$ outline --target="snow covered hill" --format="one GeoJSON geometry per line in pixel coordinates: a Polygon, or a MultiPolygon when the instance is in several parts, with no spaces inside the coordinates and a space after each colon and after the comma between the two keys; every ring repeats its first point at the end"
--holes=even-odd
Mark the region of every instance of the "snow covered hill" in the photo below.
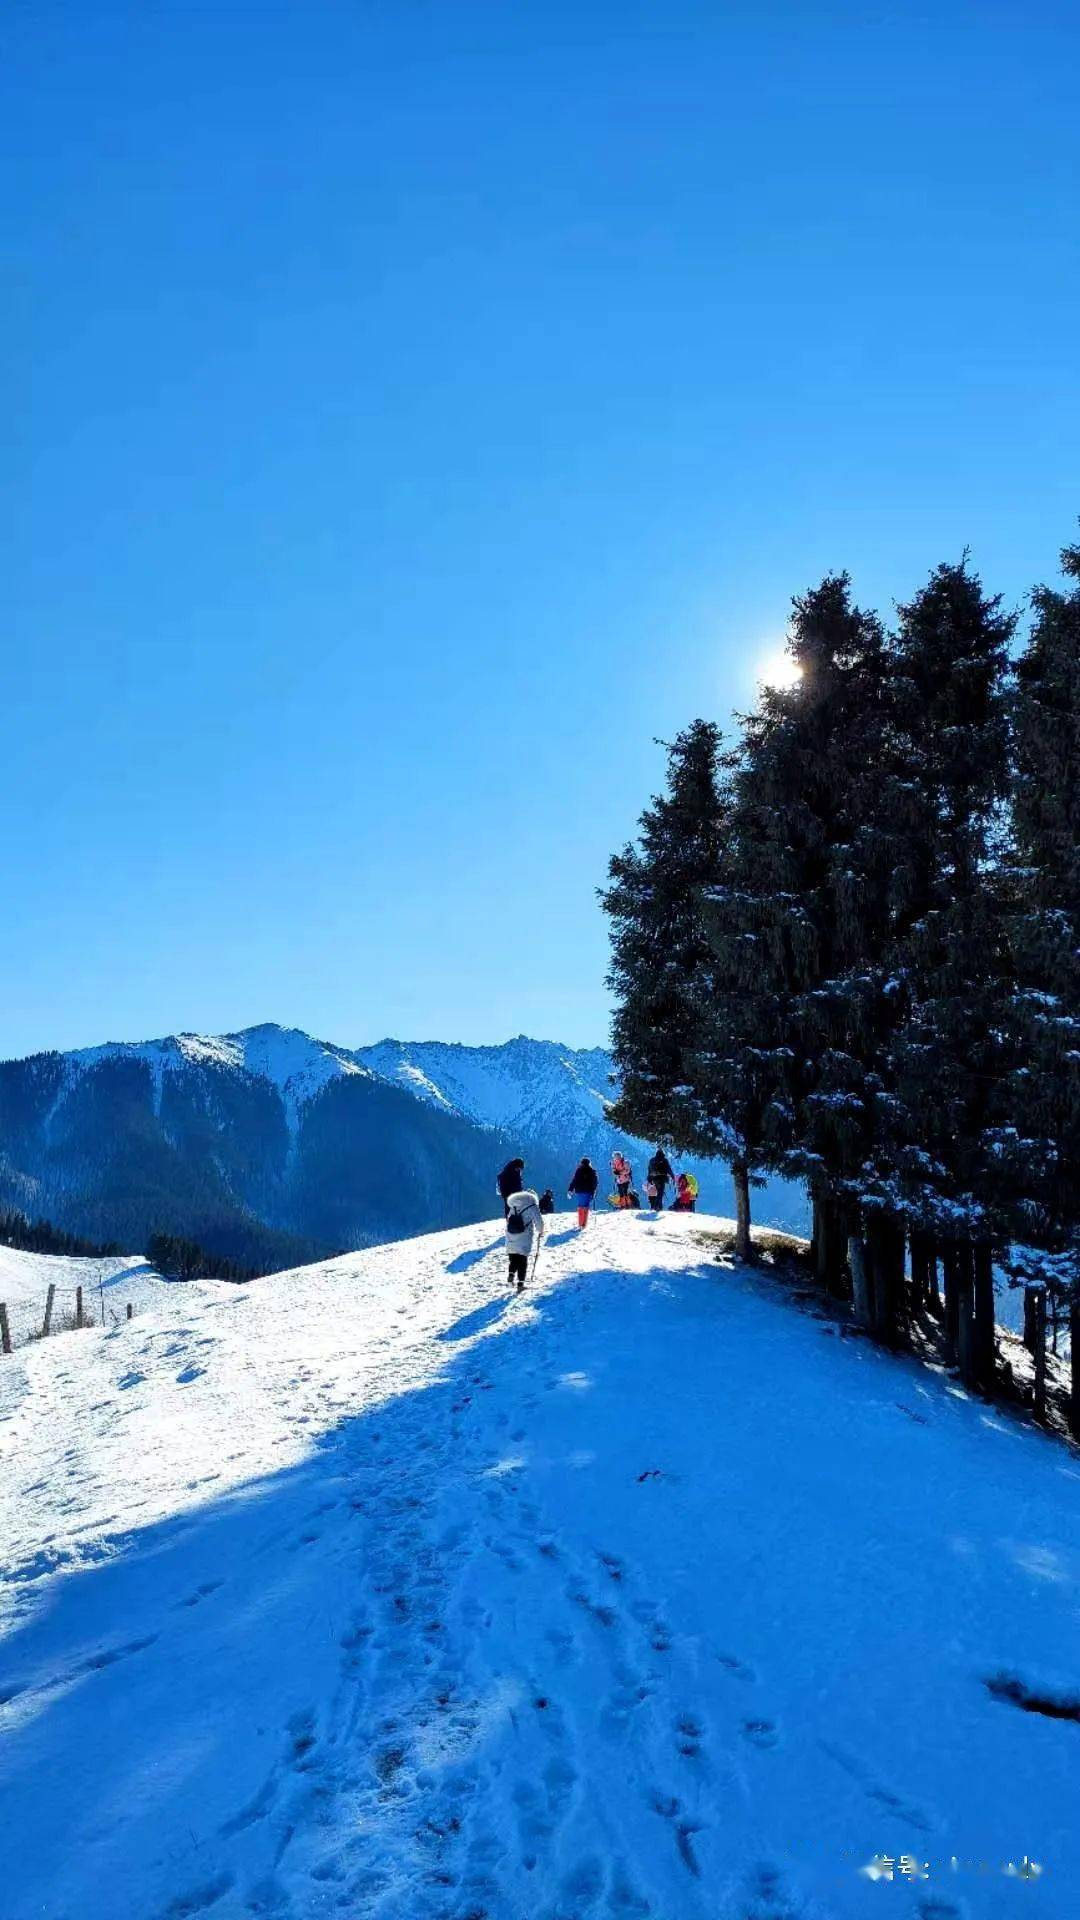
{"type": "Polygon", "coordinates": [[[1074,1915],[1080,1878],[1080,1726],[1067,1717],[1080,1691],[1080,1465],[1075,1454],[793,1305],[768,1277],[726,1264],[706,1220],[607,1215],[580,1236],[559,1216],[525,1299],[506,1298],[500,1235],[492,1223],[373,1250],[241,1287],[175,1288],[128,1326],[41,1343],[1,1365],[0,1818],[8,1835],[0,1900],[4,1920],[177,1920],[338,1914],[386,1920],[845,1920],[885,1910],[935,1920],[1074,1915]]]}
{"type": "Polygon", "coordinates": [[[0,1244],[0,1299],[7,1307],[12,1340],[17,1346],[41,1330],[49,1287],[55,1287],[54,1324],[65,1327],[75,1314],[77,1289],[82,1288],[85,1317],[94,1323],[110,1327],[126,1317],[127,1304],[139,1311],[156,1301],[167,1284],[140,1255],[91,1258],[49,1255],[15,1249],[0,1244]]]}

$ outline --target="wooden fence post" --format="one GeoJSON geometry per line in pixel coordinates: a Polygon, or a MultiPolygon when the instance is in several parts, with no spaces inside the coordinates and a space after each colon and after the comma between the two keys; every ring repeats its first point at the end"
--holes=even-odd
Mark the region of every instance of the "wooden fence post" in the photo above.
{"type": "Polygon", "coordinates": [[[56,1288],[54,1283],[50,1283],[48,1287],[46,1306],[42,1333],[42,1337],[48,1336],[51,1330],[51,1326],[56,1288]]]}
{"type": "Polygon", "coordinates": [[[76,1289],[76,1328],[82,1328],[85,1323],[84,1319],[83,1300],[83,1289],[80,1284],[76,1289]]]}
{"type": "Polygon", "coordinates": [[[5,1354],[11,1354],[12,1348],[7,1307],[5,1303],[0,1303],[0,1343],[5,1354]]]}

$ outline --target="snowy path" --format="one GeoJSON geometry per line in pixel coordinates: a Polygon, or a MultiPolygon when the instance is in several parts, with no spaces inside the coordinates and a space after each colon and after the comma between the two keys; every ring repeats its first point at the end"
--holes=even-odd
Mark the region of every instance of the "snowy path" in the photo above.
{"type": "Polygon", "coordinates": [[[235,1289],[195,1286],[116,1333],[71,1335],[13,1357],[0,1374],[4,1576],[0,1589],[0,1813],[22,1844],[0,1890],[2,1920],[159,1920],[348,1914],[382,1920],[621,1920],[782,1920],[898,1911],[927,1920],[1020,1914],[1065,1920],[1080,1903],[1080,1726],[994,1699],[986,1682],[1006,1673],[1059,1700],[1080,1696],[1080,1464],[1074,1455],[775,1300],[768,1282],[712,1263],[697,1220],[601,1218],[582,1240],[558,1218],[533,1295],[508,1303],[495,1228],[428,1237],[235,1289]],[[857,1870],[875,1854],[915,1855],[927,1879],[873,1883],[857,1870]],[[1035,1886],[1001,1871],[1027,1853],[1045,1868],[1035,1886]]]}

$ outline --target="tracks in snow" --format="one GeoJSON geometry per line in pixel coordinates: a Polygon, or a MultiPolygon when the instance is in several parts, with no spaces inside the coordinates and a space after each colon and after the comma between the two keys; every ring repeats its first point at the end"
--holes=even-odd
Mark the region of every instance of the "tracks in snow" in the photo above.
{"type": "Polygon", "coordinates": [[[335,1493],[318,1504],[286,1544],[299,1553],[331,1534],[355,1573],[356,1595],[339,1635],[337,1680],[329,1696],[294,1713],[280,1729],[277,1754],[256,1792],[220,1822],[215,1872],[204,1883],[221,1914],[264,1913],[299,1920],[315,1911],[361,1912],[379,1920],[615,1920],[676,1910],[687,1920],[715,1914],[717,1889],[725,1883],[724,1832],[746,1815],[755,1779],[780,1735],[775,1723],[750,1706],[756,1679],[744,1662],[682,1637],[635,1571],[605,1540],[575,1541],[537,1495],[529,1464],[531,1422],[545,1392],[566,1384],[558,1369],[556,1327],[574,1307],[565,1295],[538,1317],[526,1304],[516,1334],[529,1348],[513,1378],[514,1402],[485,1369],[485,1344],[435,1431],[425,1395],[410,1426],[395,1418],[393,1458],[386,1457],[377,1415],[331,1456],[335,1493]],[[723,1724],[716,1724],[716,1698],[725,1698],[723,1724]]]}

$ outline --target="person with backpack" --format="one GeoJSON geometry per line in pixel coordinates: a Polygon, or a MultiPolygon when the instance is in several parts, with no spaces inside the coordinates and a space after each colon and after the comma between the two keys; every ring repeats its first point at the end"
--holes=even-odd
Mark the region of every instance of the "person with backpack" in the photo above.
{"type": "Polygon", "coordinates": [[[652,1202],[655,1211],[663,1210],[667,1183],[674,1181],[674,1172],[663,1149],[657,1149],[648,1162],[648,1179],[646,1183],[646,1193],[652,1202]]]}
{"type": "Polygon", "coordinates": [[[620,1151],[616,1150],[612,1157],[612,1172],[615,1185],[615,1204],[621,1209],[628,1205],[633,1178],[631,1165],[620,1151]]]}
{"type": "Polygon", "coordinates": [[[571,1178],[568,1189],[568,1197],[572,1199],[577,1208],[579,1229],[583,1230],[587,1226],[590,1212],[599,1184],[599,1176],[588,1157],[583,1157],[571,1178]]]}
{"type": "Polygon", "coordinates": [[[528,1267],[534,1244],[538,1246],[543,1237],[544,1228],[538,1196],[531,1190],[519,1190],[508,1196],[505,1233],[505,1240],[508,1257],[508,1282],[520,1295],[524,1290],[528,1275],[528,1267]]]}
{"type": "Polygon", "coordinates": [[[698,1190],[698,1184],[695,1176],[682,1173],[676,1177],[676,1196],[670,1211],[694,1212],[698,1190]]]}
{"type": "Polygon", "coordinates": [[[522,1189],[522,1178],[525,1163],[523,1157],[510,1160],[498,1175],[496,1185],[504,1206],[504,1216],[508,1215],[510,1196],[522,1189]]]}

